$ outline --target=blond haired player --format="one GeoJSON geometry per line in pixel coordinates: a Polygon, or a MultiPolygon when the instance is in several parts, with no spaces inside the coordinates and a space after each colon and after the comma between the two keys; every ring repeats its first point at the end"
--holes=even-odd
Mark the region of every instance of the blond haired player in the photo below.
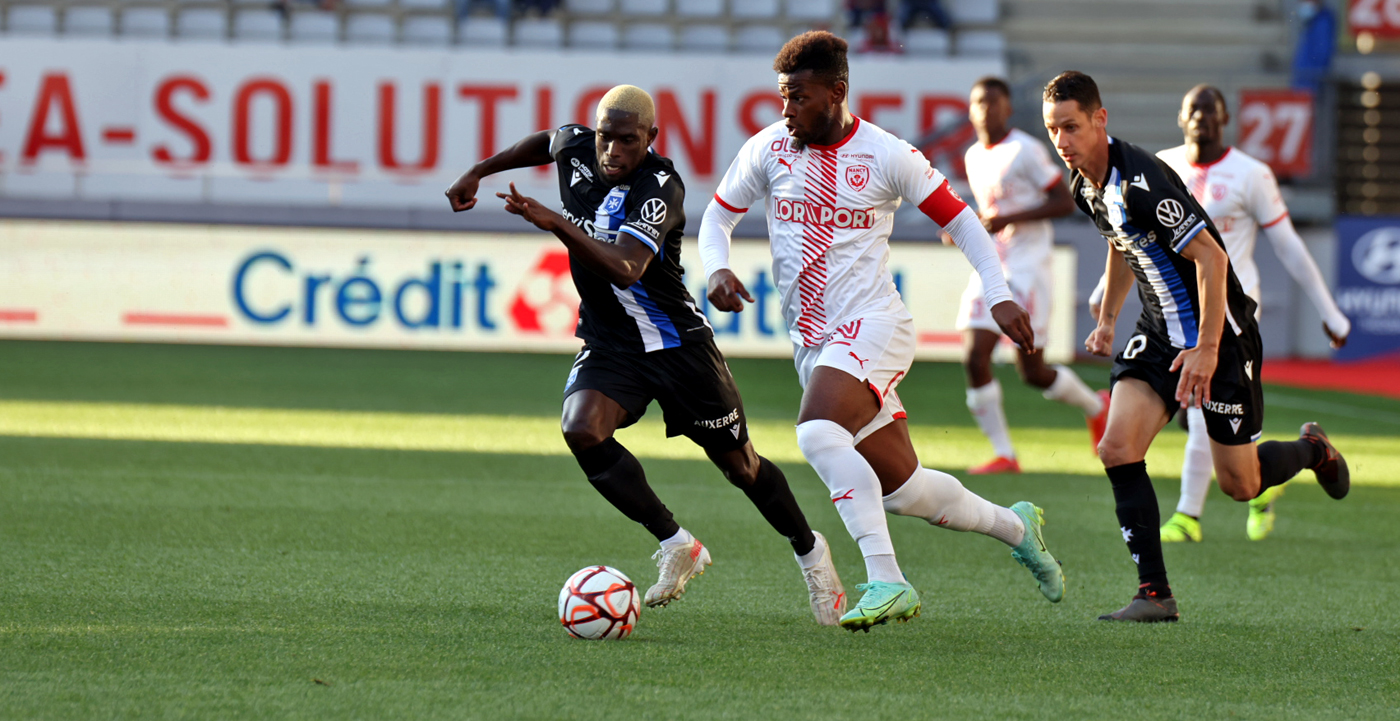
{"type": "Polygon", "coordinates": [[[900,572],[884,512],[920,517],[937,526],[990,535],[1013,547],[1013,555],[1032,572],[1046,597],[1057,602],[1064,595],[1060,568],[1043,544],[1040,511],[1028,501],[1003,509],[967,491],[953,476],[919,467],[896,388],[912,364],[915,342],[912,320],[893,284],[887,264],[893,213],[906,198],[947,230],[984,278],[989,306],[1004,332],[1024,348],[1034,347],[1027,313],[1011,300],[992,243],[977,218],[915,148],[848,112],[847,42],[825,31],[812,31],[790,40],[775,59],[784,118],[750,138],[727,171],[702,221],[699,250],[709,277],[708,299],[720,310],[739,312],[750,295],[728,266],[729,238],[742,213],[761,201],[766,204],[775,278],[794,349],[794,358],[804,393],[798,417],[797,440],[803,454],[827,486],[841,518],[864,555],[869,582],[858,587],[866,593],[839,622],[852,631],[917,615],[921,606],[917,593],[900,572]]]}
{"type": "MultiPolygon", "coordinates": [[[[1043,350],[1047,340],[1051,306],[1053,230],[1049,219],[1070,214],[1076,209],[1060,168],[1040,141],[1008,124],[1012,111],[1009,86],[1000,78],[984,77],[975,82],[969,97],[969,117],[979,139],[964,154],[968,181],[979,207],[982,224],[993,237],[1012,296],[1030,315],[1037,350],[1043,350]]],[[[967,471],[973,475],[1020,472],[1002,403],[1002,388],[992,373],[992,355],[1002,335],[985,302],[981,276],[974,272],[963,295],[956,325],[965,335],[966,404],[997,455],[992,461],[967,471]]],[[[1068,366],[1046,366],[1042,353],[1017,350],[1017,368],[1025,383],[1041,390],[1045,398],[1074,406],[1085,414],[1094,447],[1101,439],[1107,416],[1108,391],[1093,392],[1068,366]]]]}

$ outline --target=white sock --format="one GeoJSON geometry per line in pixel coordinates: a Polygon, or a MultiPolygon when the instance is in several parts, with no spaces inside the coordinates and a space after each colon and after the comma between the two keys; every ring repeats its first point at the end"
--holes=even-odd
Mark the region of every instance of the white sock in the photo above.
{"type": "Polygon", "coordinates": [[[813,420],[797,425],[797,439],[804,456],[824,482],[849,533],[859,546],[866,562],[869,581],[901,582],[905,580],[894,559],[894,552],[882,503],[879,480],[867,461],[855,450],[853,435],[838,424],[828,420],[813,420]]]}
{"type": "Polygon", "coordinates": [[[1206,497],[1210,486],[1213,468],[1212,454],[1203,411],[1196,408],[1186,409],[1189,430],[1181,476],[1181,493],[1177,508],[1179,512],[1198,518],[1203,514],[1206,497]]]}
{"type": "Polygon", "coordinates": [[[923,518],[933,525],[958,531],[972,531],[996,538],[1014,547],[1020,544],[1024,536],[1024,526],[1019,517],[1009,509],[997,506],[966,489],[954,476],[931,469],[918,468],[902,486],[882,499],[885,510],[893,514],[923,518]]]}
{"type": "Polygon", "coordinates": [[[1087,417],[1094,418],[1104,409],[1102,399],[1080,379],[1072,369],[1063,365],[1055,365],[1056,377],[1050,386],[1043,391],[1043,397],[1078,407],[1087,417]]]}
{"type": "Polygon", "coordinates": [[[676,534],[660,542],[663,549],[673,548],[679,546],[689,546],[696,540],[685,528],[680,528],[676,534]]]}
{"type": "Polygon", "coordinates": [[[805,571],[810,570],[818,565],[822,558],[826,546],[821,536],[815,536],[814,548],[805,555],[795,555],[801,568],[805,571]]]}
{"type": "Polygon", "coordinates": [[[1002,403],[1002,388],[996,379],[985,385],[977,388],[969,388],[966,393],[967,405],[983,433],[991,442],[997,456],[1015,459],[1015,454],[1011,441],[1002,403]]]}

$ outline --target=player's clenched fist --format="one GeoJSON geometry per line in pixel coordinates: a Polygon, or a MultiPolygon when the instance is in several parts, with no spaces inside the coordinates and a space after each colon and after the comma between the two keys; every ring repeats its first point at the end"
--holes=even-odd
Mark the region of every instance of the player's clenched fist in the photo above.
{"type": "Polygon", "coordinates": [[[730,269],[721,269],[712,274],[709,278],[707,296],[710,304],[718,310],[730,312],[739,312],[743,310],[743,301],[755,302],[753,298],[742,283],[730,269]]]}
{"type": "Polygon", "coordinates": [[[476,175],[469,171],[458,178],[444,193],[447,197],[454,212],[459,212],[471,209],[477,202],[476,196],[480,180],[476,175]]]}
{"type": "Polygon", "coordinates": [[[1085,348],[1090,354],[1105,357],[1110,356],[1112,352],[1114,333],[1113,327],[1099,326],[1095,328],[1085,342],[1085,348]]]}
{"type": "Polygon", "coordinates": [[[1026,353],[1035,353],[1034,334],[1028,314],[1020,305],[1013,301],[1005,300],[992,307],[991,312],[993,318],[1004,334],[1026,353]]]}

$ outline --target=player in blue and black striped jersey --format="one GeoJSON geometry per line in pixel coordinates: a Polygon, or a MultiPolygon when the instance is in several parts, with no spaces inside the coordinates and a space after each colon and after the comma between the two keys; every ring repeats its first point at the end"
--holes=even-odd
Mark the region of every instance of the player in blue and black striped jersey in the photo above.
{"type": "Polygon", "coordinates": [[[1111,375],[1112,393],[1106,431],[1097,449],[1113,488],[1120,527],[1139,574],[1139,591],[1128,606],[1100,619],[1147,622],[1178,620],[1179,614],[1169,586],[1160,544],[1158,503],[1144,461],[1149,445],[1177,410],[1192,406],[1203,410],[1220,488],[1237,501],[1248,501],[1269,488],[1285,483],[1304,468],[1313,469],[1322,488],[1336,500],[1350,490],[1347,463],[1315,422],[1304,425],[1298,441],[1257,443],[1262,427],[1261,347],[1253,300],[1241,289],[1215,226],[1173,170],[1154,155],[1106,134],[1107,113],[1092,78],[1071,70],[1052,79],[1043,92],[1044,122],[1058,153],[1072,172],[1071,191],[1080,210],[1091,217],[1109,245],[1105,270],[1107,284],[1096,328],[1085,343],[1090,353],[1106,356],[1112,352],[1115,321],[1134,279],[1144,306],[1134,334],[1116,358],[1111,375]]]}
{"type": "Polygon", "coordinates": [[[641,464],[614,437],[615,430],[636,423],[653,399],[662,407],[668,436],[685,435],[698,444],[733,484],[742,489],[774,529],[789,539],[808,586],[812,611],[820,624],[834,625],[845,610],[845,595],[824,539],[810,529],[779,467],[757,455],[749,441],[742,400],[724,359],[714,344],[712,329],[684,286],[680,254],[684,224],[684,185],[670,161],[649,150],[658,133],[653,102],[643,90],[625,85],[611,89],[599,102],[596,131],[577,124],[535,133],[467,171],[446,193],[455,211],[472,208],[481,178],[506,170],[554,163],[557,167],[563,216],[515,190],[499,194],[508,211],[553,234],[568,248],[573,279],[581,299],[576,335],[585,341],[567,380],[561,425],[565,440],[592,485],[625,516],[643,525],[662,545],[656,556],[660,579],[644,596],[648,606],[663,606],[683,594],[688,581],[710,565],[710,551],[679,524],[648,485],[641,464]]]}

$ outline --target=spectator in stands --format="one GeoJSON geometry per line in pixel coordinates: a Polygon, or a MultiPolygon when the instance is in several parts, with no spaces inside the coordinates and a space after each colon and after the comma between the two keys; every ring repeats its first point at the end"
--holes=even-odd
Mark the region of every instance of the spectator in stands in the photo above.
{"type": "Polygon", "coordinates": [[[887,16],[886,0],[846,0],[846,6],[848,17],[848,27],[852,29],[863,28],[872,16],[887,16]]]}
{"type": "Polygon", "coordinates": [[[1336,44],[1336,19],[1331,9],[1320,0],[1302,0],[1298,3],[1297,11],[1300,27],[1293,63],[1292,86],[1297,89],[1312,90],[1315,99],[1319,98],[1330,67],[1336,44]]]}
{"type": "Polygon", "coordinates": [[[883,14],[876,14],[868,17],[863,29],[864,38],[856,51],[860,53],[875,53],[896,54],[902,52],[902,48],[891,39],[889,17],[883,14]]]}
{"type": "Polygon", "coordinates": [[[940,0],[905,0],[901,3],[899,22],[902,29],[907,30],[922,17],[927,19],[940,29],[948,29],[952,23],[940,0]]]}
{"type": "Polygon", "coordinates": [[[455,10],[456,16],[459,21],[468,17],[476,7],[485,6],[491,8],[495,15],[503,21],[508,21],[511,15],[513,0],[455,0],[455,10]]]}

